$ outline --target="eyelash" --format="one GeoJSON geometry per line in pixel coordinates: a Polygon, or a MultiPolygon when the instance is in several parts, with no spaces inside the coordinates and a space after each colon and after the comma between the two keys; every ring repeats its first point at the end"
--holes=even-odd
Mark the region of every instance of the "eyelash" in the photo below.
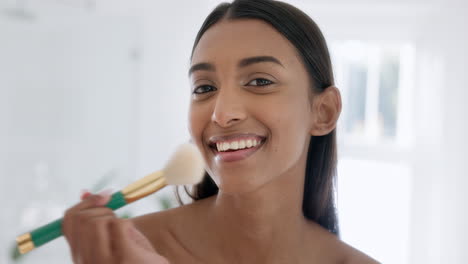
{"type": "MultiPolygon", "coordinates": [[[[257,83],[260,79],[261,81],[265,81],[269,82],[267,84],[257,85],[252,85],[255,86],[265,86],[270,85],[275,83],[267,79],[263,78],[256,78],[249,82],[250,84],[253,81],[257,81],[257,83]]],[[[197,91],[198,89],[204,87],[210,87],[214,89],[216,89],[216,88],[210,85],[200,85],[194,89],[193,94],[203,94],[207,92],[198,92],[197,91]]],[[[208,92],[210,91],[206,91],[208,92]]]]}

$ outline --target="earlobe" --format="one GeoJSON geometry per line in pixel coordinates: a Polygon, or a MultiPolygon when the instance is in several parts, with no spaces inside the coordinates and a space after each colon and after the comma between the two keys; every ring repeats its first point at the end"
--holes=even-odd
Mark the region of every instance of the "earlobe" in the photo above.
{"type": "Polygon", "coordinates": [[[336,126],[342,108],[341,97],[339,90],[334,86],[330,86],[325,88],[323,92],[317,95],[314,99],[312,107],[313,108],[312,121],[312,128],[310,132],[312,136],[322,136],[330,133],[336,126]]]}

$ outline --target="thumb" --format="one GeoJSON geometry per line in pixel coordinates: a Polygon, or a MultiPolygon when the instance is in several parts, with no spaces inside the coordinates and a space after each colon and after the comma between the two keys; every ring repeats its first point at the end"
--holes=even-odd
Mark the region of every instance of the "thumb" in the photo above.
{"type": "Polygon", "coordinates": [[[122,252],[129,250],[131,251],[137,249],[142,249],[145,251],[150,251],[155,252],[151,244],[148,240],[134,225],[131,220],[125,219],[115,219],[114,225],[111,225],[111,229],[114,236],[116,238],[114,242],[116,250],[122,252]]]}
{"type": "Polygon", "coordinates": [[[153,252],[155,251],[153,247],[149,241],[135,226],[131,225],[132,226],[129,226],[128,230],[130,238],[137,246],[145,250],[151,251],[153,252]]]}

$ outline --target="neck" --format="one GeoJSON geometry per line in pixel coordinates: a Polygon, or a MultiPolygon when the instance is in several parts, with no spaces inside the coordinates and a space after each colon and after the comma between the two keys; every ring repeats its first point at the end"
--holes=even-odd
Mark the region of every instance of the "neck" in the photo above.
{"type": "Polygon", "coordinates": [[[239,194],[226,194],[220,191],[213,202],[211,213],[214,228],[213,233],[217,238],[217,247],[225,257],[231,257],[240,263],[252,262],[252,256],[265,263],[272,263],[272,259],[278,260],[277,255],[283,254],[290,256],[299,250],[304,238],[305,230],[308,225],[302,211],[305,162],[294,167],[267,184],[252,192],[239,194]]]}

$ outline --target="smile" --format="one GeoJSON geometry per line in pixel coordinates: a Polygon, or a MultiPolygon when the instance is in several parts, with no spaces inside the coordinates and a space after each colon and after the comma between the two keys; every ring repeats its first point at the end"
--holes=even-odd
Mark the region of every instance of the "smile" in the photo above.
{"type": "Polygon", "coordinates": [[[243,140],[228,142],[218,142],[216,143],[217,149],[217,151],[222,152],[228,151],[231,150],[237,150],[255,147],[256,146],[261,143],[261,140],[253,139],[246,139],[248,140],[243,140]]]}
{"type": "Polygon", "coordinates": [[[253,154],[262,147],[266,140],[266,138],[261,136],[253,135],[247,135],[243,134],[245,135],[241,135],[219,138],[210,140],[210,147],[212,148],[215,155],[215,159],[220,161],[229,162],[238,161],[246,158],[253,154]]]}

